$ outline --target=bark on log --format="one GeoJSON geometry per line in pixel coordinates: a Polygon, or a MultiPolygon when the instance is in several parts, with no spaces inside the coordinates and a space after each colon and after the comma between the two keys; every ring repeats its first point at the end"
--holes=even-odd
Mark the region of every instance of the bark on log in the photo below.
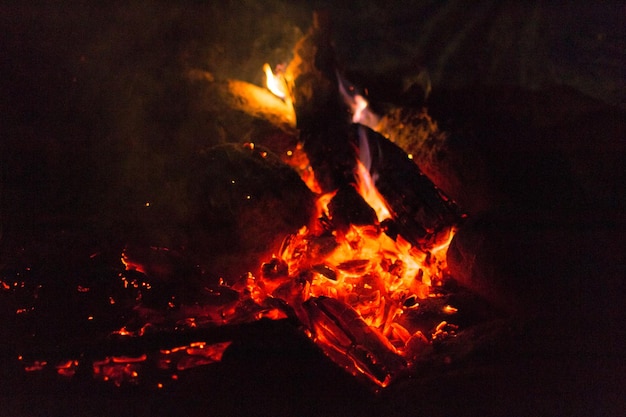
{"type": "Polygon", "coordinates": [[[354,169],[356,158],[349,136],[348,112],[340,97],[338,88],[334,50],[331,43],[331,26],[328,16],[318,12],[314,17],[314,24],[307,34],[298,43],[294,49],[294,58],[287,68],[286,76],[295,111],[297,124],[304,147],[319,184],[323,192],[330,192],[354,181],[354,169]]]}

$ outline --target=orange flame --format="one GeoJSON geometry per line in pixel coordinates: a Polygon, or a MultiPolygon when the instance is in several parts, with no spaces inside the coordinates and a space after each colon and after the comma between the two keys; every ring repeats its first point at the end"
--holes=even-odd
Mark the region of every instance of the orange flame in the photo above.
{"type": "Polygon", "coordinates": [[[357,161],[356,175],[357,179],[357,190],[364,199],[375,211],[379,222],[392,218],[392,216],[384,197],[379,193],[369,172],[365,166],[359,161],[357,161]]]}
{"type": "MultiPolygon", "coordinates": [[[[295,234],[288,236],[272,263],[285,265],[283,278],[275,274],[261,280],[268,295],[279,298],[296,307],[296,312],[309,327],[308,334],[333,358],[353,373],[361,373],[380,386],[387,385],[397,366],[396,355],[411,361],[429,341],[423,334],[430,329],[422,329],[401,317],[407,312],[419,308],[420,301],[436,295],[432,288],[441,284],[446,266],[446,252],[454,234],[453,229],[438,238],[438,242],[422,247],[415,247],[399,234],[395,239],[383,232],[380,223],[395,216],[376,186],[376,176],[369,173],[372,161],[366,129],[361,129],[355,170],[356,190],[376,213],[378,222],[371,225],[351,225],[347,231],[330,230],[323,224],[328,217],[328,205],[336,193],[318,195],[316,216],[309,227],[303,227],[295,234]],[[370,345],[373,363],[361,362],[358,357],[345,358],[335,353],[358,341],[349,342],[360,326],[370,327],[362,342],[370,345]],[[379,371],[386,376],[380,378],[379,371]],[[323,300],[334,299],[331,303],[323,300]]],[[[455,331],[447,323],[437,327],[431,337],[445,337],[455,331]]],[[[441,313],[449,316],[457,311],[453,306],[447,306],[441,313]]],[[[275,273],[279,268],[271,268],[275,273]]]]}
{"type": "Polygon", "coordinates": [[[283,78],[275,75],[268,63],[266,63],[262,66],[266,77],[266,86],[273,94],[282,99],[285,99],[287,96],[286,89],[286,85],[283,78]]]}
{"type": "Polygon", "coordinates": [[[313,192],[320,195],[322,192],[321,188],[315,177],[315,174],[310,164],[308,157],[305,152],[301,143],[299,143],[293,150],[289,150],[283,160],[286,163],[296,171],[302,180],[308,187],[313,192]]]}
{"type": "Polygon", "coordinates": [[[364,117],[364,113],[368,106],[368,102],[362,95],[356,94],[353,98],[353,108],[352,106],[353,114],[352,121],[359,124],[364,117]]]}

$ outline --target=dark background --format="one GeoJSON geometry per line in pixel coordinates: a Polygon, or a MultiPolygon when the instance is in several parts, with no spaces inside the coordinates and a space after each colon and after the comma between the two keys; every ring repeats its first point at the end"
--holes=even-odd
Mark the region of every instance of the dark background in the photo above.
{"type": "Polygon", "coordinates": [[[404,415],[617,415],[624,410],[624,235],[624,197],[626,6],[621,2],[601,1],[579,2],[454,1],[265,2],[248,0],[216,2],[52,2],[1,4],[0,121],[0,266],[5,266],[25,257],[44,265],[67,257],[68,266],[98,249],[122,247],[129,238],[175,244],[192,240],[196,212],[189,184],[205,181],[188,167],[200,151],[217,144],[244,141],[224,117],[204,112],[194,104],[198,93],[182,74],[195,67],[211,72],[217,78],[236,78],[260,84],[262,63],[289,61],[292,45],[310,25],[314,7],[327,7],[333,17],[337,57],[345,69],[371,80],[372,99],[389,100],[400,95],[402,84],[427,68],[434,90],[428,101],[430,114],[480,156],[486,186],[463,202],[471,218],[458,243],[474,258],[465,277],[497,303],[513,303],[518,316],[526,304],[540,315],[522,319],[522,328],[463,366],[436,370],[402,382],[377,397],[351,380],[296,335],[283,336],[271,328],[260,343],[251,338],[222,368],[192,373],[167,395],[149,390],[110,390],[96,383],[78,386],[34,379],[13,383],[14,369],[5,367],[0,415],[404,415]],[[156,202],[157,215],[146,216],[145,202],[156,202]],[[494,281],[495,294],[483,290],[494,281]]]}

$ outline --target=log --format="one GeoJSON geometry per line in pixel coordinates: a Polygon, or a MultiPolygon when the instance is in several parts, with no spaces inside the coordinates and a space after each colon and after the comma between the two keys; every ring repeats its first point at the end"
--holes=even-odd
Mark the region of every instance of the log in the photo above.
{"type": "Polygon", "coordinates": [[[199,243],[201,253],[232,255],[233,266],[250,271],[257,271],[263,259],[267,259],[279,247],[283,237],[294,232],[308,223],[314,212],[314,195],[291,168],[266,149],[250,145],[225,144],[214,147],[200,156],[192,174],[197,178],[189,193],[193,197],[195,211],[191,213],[192,225],[197,225],[195,233],[200,234],[193,241],[199,243]]]}
{"type": "Polygon", "coordinates": [[[374,224],[377,220],[376,213],[372,207],[370,207],[358,193],[354,187],[349,186],[338,189],[328,206],[330,218],[332,219],[332,223],[335,228],[343,232],[347,231],[351,225],[369,225],[374,224]]]}
{"type": "Polygon", "coordinates": [[[372,382],[382,387],[388,386],[391,380],[405,369],[407,365],[406,360],[396,352],[395,348],[376,330],[368,326],[357,312],[345,304],[332,298],[322,297],[313,297],[308,300],[303,305],[313,324],[312,330],[317,343],[328,356],[355,375],[361,374],[366,377],[372,382]]]}
{"type": "Polygon", "coordinates": [[[294,107],[301,140],[322,192],[330,192],[354,182],[354,171],[356,156],[350,141],[348,110],[340,98],[336,73],[334,50],[331,43],[331,27],[329,17],[323,13],[315,13],[313,25],[309,31],[297,44],[294,49],[294,58],[289,64],[285,76],[294,107]]]}
{"type": "Polygon", "coordinates": [[[254,142],[268,148],[276,154],[283,156],[297,145],[298,137],[298,132],[295,125],[295,115],[292,105],[275,96],[266,89],[244,81],[231,79],[217,80],[211,73],[198,69],[192,69],[185,74],[197,95],[192,101],[191,110],[197,120],[212,120],[212,124],[218,124],[223,128],[222,141],[227,142],[254,142]]]}
{"type": "Polygon", "coordinates": [[[376,186],[379,192],[385,199],[392,210],[393,222],[392,229],[399,231],[404,238],[415,246],[427,250],[440,243],[448,236],[451,228],[459,224],[463,216],[459,207],[438,188],[432,182],[407,155],[402,149],[375,132],[361,125],[360,130],[360,147],[370,149],[371,169],[371,176],[376,179],[376,186]]]}
{"type": "MultiPolygon", "coordinates": [[[[310,30],[298,43],[294,49],[294,59],[289,65],[285,75],[294,106],[300,136],[319,185],[323,192],[346,189],[356,184],[355,172],[357,156],[355,150],[359,148],[361,161],[367,159],[371,174],[377,178],[376,186],[391,208],[395,222],[394,229],[401,230],[403,237],[415,246],[427,249],[441,241],[441,236],[448,236],[451,227],[460,221],[460,213],[456,205],[423,174],[402,149],[375,132],[351,122],[348,108],[340,91],[337,65],[331,41],[332,28],[327,15],[318,13],[310,30]]],[[[429,119],[423,118],[419,129],[410,130],[417,136],[412,142],[410,136],[395,135],[415,147],[414,152],[419,155],[425,155],[439,143],[434,141],[432,146],[424,139],[431,137],[443,141],[446,136],[436,130],[436,125],[429,119]]],[[[361,222],[368,217],[365,211],[354,208],[363,206],[344,192],[336,194],[333,210],[338,222],[337,227],[344,226],[345,220],[354,217],[361,222]],[[347,214],[343,216],[338,215],[343,208],[347,214]]],[[[388,129],[398,130],[389,117],[388,129]]]]}

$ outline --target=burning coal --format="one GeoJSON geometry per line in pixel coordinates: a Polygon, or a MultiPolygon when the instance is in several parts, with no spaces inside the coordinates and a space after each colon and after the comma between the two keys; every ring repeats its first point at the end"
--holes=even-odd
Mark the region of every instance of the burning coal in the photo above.
{"type": "MultiPolygon", "coordinates": [[[[90,363],[94,377],[117,384],[139,382],[143,365],[152,364],[175,380],[178,372],[219,361],[232,342],[228,331],[213,339],[205,332],[262,320],[291,319],[328,357],[354,375],[382,388],[407,371],[434,343],[454,334],[456,327],[447,320],[458,310],[445,302],[447,273],[446,252],[461,216],[456,206],[422,173],[407,153],[371,129],[378,127],[380,118],[371,111],[365,97],[339,75],[323,18],[318,17],[312,30],[296,45],[294,60],[275,74],[267,63],[264,67],[268,90],[233,80],[217,88],[220,93],[232,98],[234,108],[275,122],[290,133],[297,132],[297,144],[281,154],[282,161],[296,172],[315,198],[315,213],[296,231],[285,236],[280,246],[271,248],[261,266],[238,279],[229,276],[208,280],[179,254],[161,246],[141,249],[126,247],[121,258],[125,268],[118,273],[119,293],[109,295],[110,306],[133,305],[133,317],[108,337],[120,344],[134,345],[128,340],[147,340],[163,332],[182,332],[191,336],[183,343],[167,343],[153,353],[101,355],[90,363]],[[183,279],[197,283],[202,301],[187,302],[184,295],[171,290],[176,282],[183,279]]],[[[268,150],[249,141],[236,150],[221,148],[213,153],[228,159],[240,154],[254,158],[255,164],[276,163],[268,150]]],[[[76,358],[64,358],[54,365],[59,375],[72,376],[81,362],[76,358]]],[[[34,371],[47,367],[48,361],[24,361],[25,370],[34,371]]],[[[243,198],[254,200],[253,194],[246,191],[243,198]]],[[[240,183],[233,178],[229,187],[240,183]]]]}

